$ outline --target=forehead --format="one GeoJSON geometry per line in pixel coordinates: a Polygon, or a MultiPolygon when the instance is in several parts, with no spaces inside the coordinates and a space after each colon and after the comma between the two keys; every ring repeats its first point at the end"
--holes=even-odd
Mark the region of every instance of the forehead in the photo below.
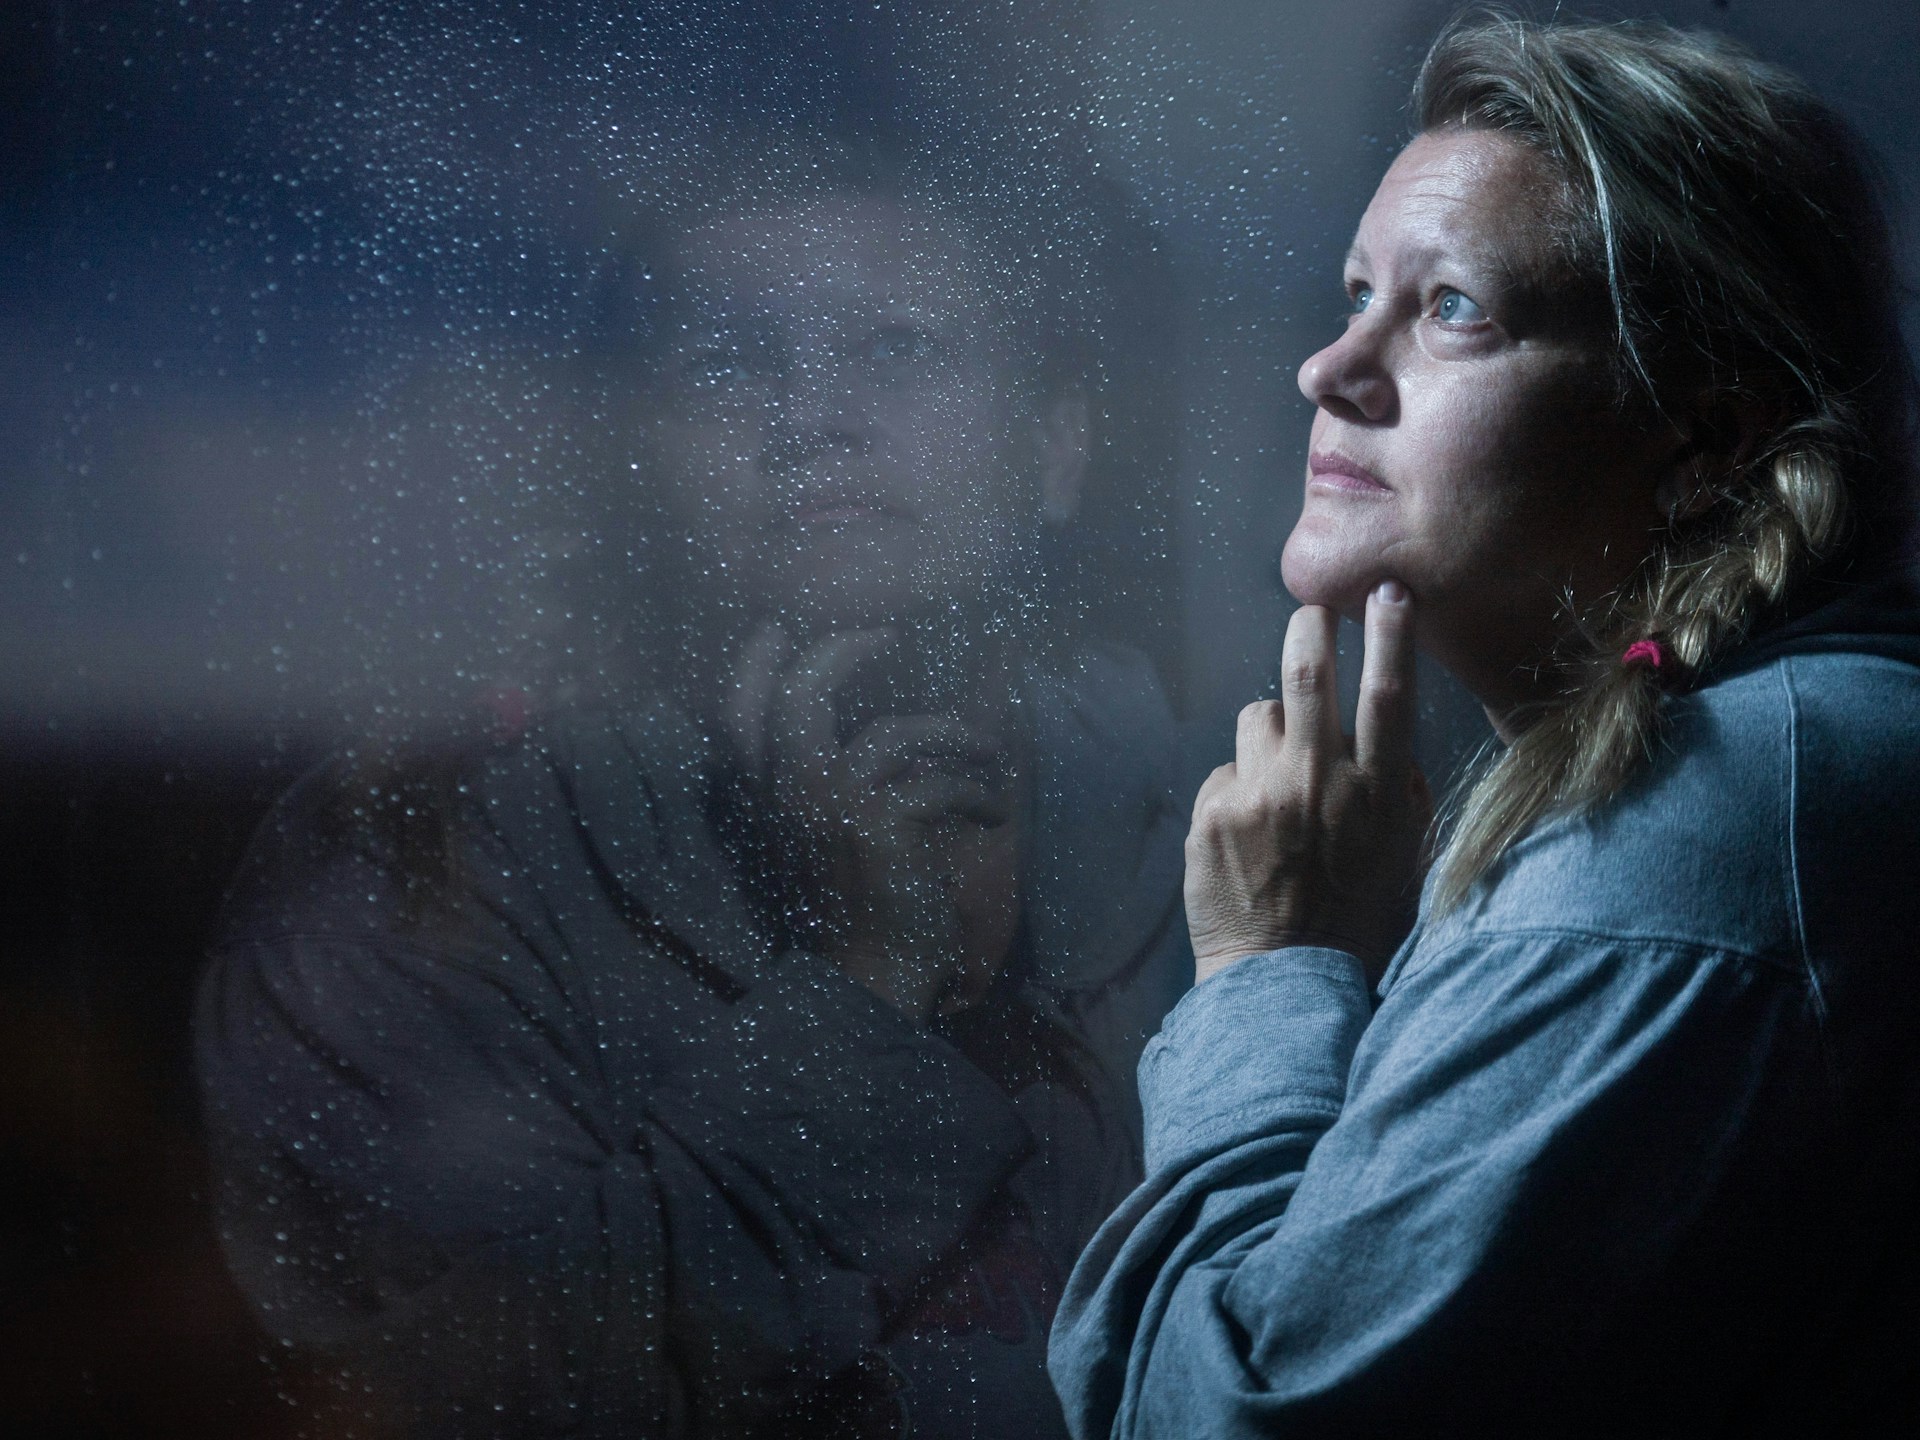
{"type": "Polygon", "coordinates": [[[1530,279],[1560,267],[1556,237],[1567,202],[1564,186],[1546,159],[1528,145],[1495,132],[1457,129],[1426,132],[1410,143],[1391,164],[1362,219],[1354,244],[1356,255],[1377,263],[1452,260],[1530,279]]]}
{"type": "Polygon", "coordinates": [[[691,290],[778,311],[814,310],[857,305],[890,305],[942,314],[967,312],[984,298],[966,236],[953,221],[920,207],[881,198],[829,196],[774,207],[731,210],[685,233],[674,248],[679,274],[691,290]]]}

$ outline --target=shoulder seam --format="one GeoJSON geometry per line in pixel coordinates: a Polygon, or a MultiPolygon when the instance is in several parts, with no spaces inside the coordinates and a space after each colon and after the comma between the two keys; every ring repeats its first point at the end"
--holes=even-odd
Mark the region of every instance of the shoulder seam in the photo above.
{"type": "Polygon", "coordinates": [[[1400,984],[1446,957],[1489,941],[1551,939],[1607,942],[1642,948],[1676,949],[1687,951],[1705,959],[1757,966],[1805,980],[1809,973],[1795,960],[1682,936],[1637,931],[1611,930],[1599,927],[1559,926],[1505,926],[1473,931],[1445,942],[1415,964],[1410,963],[1397,979],[1400,984]]]}
{"type": "Polygon", "coordinates": [[[1778,668],[1779,683],[1783,693],[1786,723],[1785,744],[1786,775],[1782,801],[1783,879],[1788,897],[1793,933],[1799,961],[1810,968],[1810,953],[1807,939],[1803,898],[1799,881],[1798,826],[1800,725],[1798,696],[1793,680],[1794,661],[1789,656],[1778,668]]]}

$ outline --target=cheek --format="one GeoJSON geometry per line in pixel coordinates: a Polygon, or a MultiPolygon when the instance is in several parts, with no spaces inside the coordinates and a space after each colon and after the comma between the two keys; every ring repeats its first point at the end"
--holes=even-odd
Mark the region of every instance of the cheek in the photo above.
{"type": "Polygon", "coordinates": [[[1520,377],[1473,367],[1443,367],[1441,373],[1404,381],[1400,390],[1406,413],[1407,445],[1416,483],[1425,484],[1430,476],[1437,487],[1464,497],[1513,475],[1532,445],[1529,432],[1539,427],[1535,418],[1544,398],[1520,383],[1520,377]]]}
{"type": "Polygon", "coordinates": [[[1472,533],[1510,526],[1558,512],[1591,491],[1586,478],[1609,452],[1601,427],[1611,416],[1582,371],[1544,362],[1492,373],[1464,372],[1407,394],[1412,456],[1420,501],[1472,533]]]}
{"type": "Polygon", "coordinates": [[[1613,539],[1620,517],[1630,514],[1651,521],[1652,457],[1648,436],[1624,423],[1611,401],[1611,394],[1593,386],[1568,384],[1540,397],[1523,424],[1516,425],[1501,461],[1511,495],[1510,504],[1533,533],[1542,551],[1577,552],[1589,544],[1603,546],[1613,539]]]}
{"type": "Polygon", "coordinates": [[[666,418],[653,425],[642,448],[642,467],[660,508],[673,523],[692,531],[707,531],[756,519],[768,501],[757,461],[761,446],[756,427],[747,424],[710,421],[695,423],[666,418]]]}
{"type": "Polygon", "coordinates": [[[1017,442],[1021,432],[1008,404],[995,394],[958,389],[924,396],[897,408],[887,422],[877,427],[903,484],[919,500],[923,515],[964,525],[981,523],[1016,507],[1022,489],[1032,489],[1037,506],[1038,486],[1032,449],[1017,442]]]}
{"type": "Polygon", "coordinates": [[[1011,398],[988,375],[962,372],[928,385],[925,389],[898,397],[899,409],[911,427],[939,444],[975,451],[1001,441],[1011,431],[1013,408],[1011,398]]]}
{"type": "Polygon", "coordinates": [[[1644,467],[1641,442],[1627,433],[1611,404],[1611,393],[1578,372],[1541,377],[1534,383],[1459,393],[1452,414],[1437,418],[1430,430],[1433,467],[1423,479],[1418,529],[1440,588],[1502,609],[1540,604],[1539,585],[1545,583],[1557,595],[1571,585],[1577,592],[1590,588],[1597,557],[1625,553],[1638,545],[1637,518],[1644,505],[1635,484],[1644,467]]]}
{"type": "Polygon", "coordinates": [[[1502,425],[1501,405],[1482,396],[1464,395],[1433,421],[1423,448],[1424,462],[1410,492],[1415,523],[1441,560],[1462,559],[1497,541],[1523,509],[1530,465],[1517,436],[1502,425]]]}

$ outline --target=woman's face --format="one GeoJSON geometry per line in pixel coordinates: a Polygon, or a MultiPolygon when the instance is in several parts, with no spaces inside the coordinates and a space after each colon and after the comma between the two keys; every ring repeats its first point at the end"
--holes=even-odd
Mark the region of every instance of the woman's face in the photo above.
{"type": "Polygon", "coordinates": [[[1566,623],[1565,598],[1588,604],[1619,583],[1650,548],[1660,514],[1654,492],[1675,465],[1676,434],[1623,412],[1613,376],[1610,332],[1593,284],[1573,277],[1552,241],[1562,190],[1545,160],[1516,141],[1485,131],[1447,130],[1422,134],[1394,161],[1361,221],[1344,273],[1351,310],[1344,334],[1301,366],[1299,387],[1316,405],[1302,514],[1284,549],[1283,578],[1297,599],[1358,615],[1371,588],[1388,577],[1402,581],[1414,599],[1420,641],[1498,716],[1532,697],[1531,671],[1566,623]]]}
{"type": "Polygon", "coordinates": [[[644,466],[671,520],[688,538],[696,589],[803,632],[875,624],[976,603],[989,581],[1030,552],[1039,520],[1040,427],[1015,358],[959,231],[935,215],[884,200],[830,195],[775,208],[727,212],[682,237],[676,250],[667,342],[642,395],[644,466]]]}

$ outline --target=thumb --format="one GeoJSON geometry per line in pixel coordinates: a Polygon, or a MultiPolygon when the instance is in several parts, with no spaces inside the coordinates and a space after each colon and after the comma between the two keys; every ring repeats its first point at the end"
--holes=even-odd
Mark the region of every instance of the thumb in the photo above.
{"type": "Polygon", "coordinates": [[[720,720],[745,772],[756,779],[764,778],[768,768],[768,718],[774,692],[793,647],[784,629],[773,621],[764,621],[754,631],[743,648],[723,697],[720,720]]]}

